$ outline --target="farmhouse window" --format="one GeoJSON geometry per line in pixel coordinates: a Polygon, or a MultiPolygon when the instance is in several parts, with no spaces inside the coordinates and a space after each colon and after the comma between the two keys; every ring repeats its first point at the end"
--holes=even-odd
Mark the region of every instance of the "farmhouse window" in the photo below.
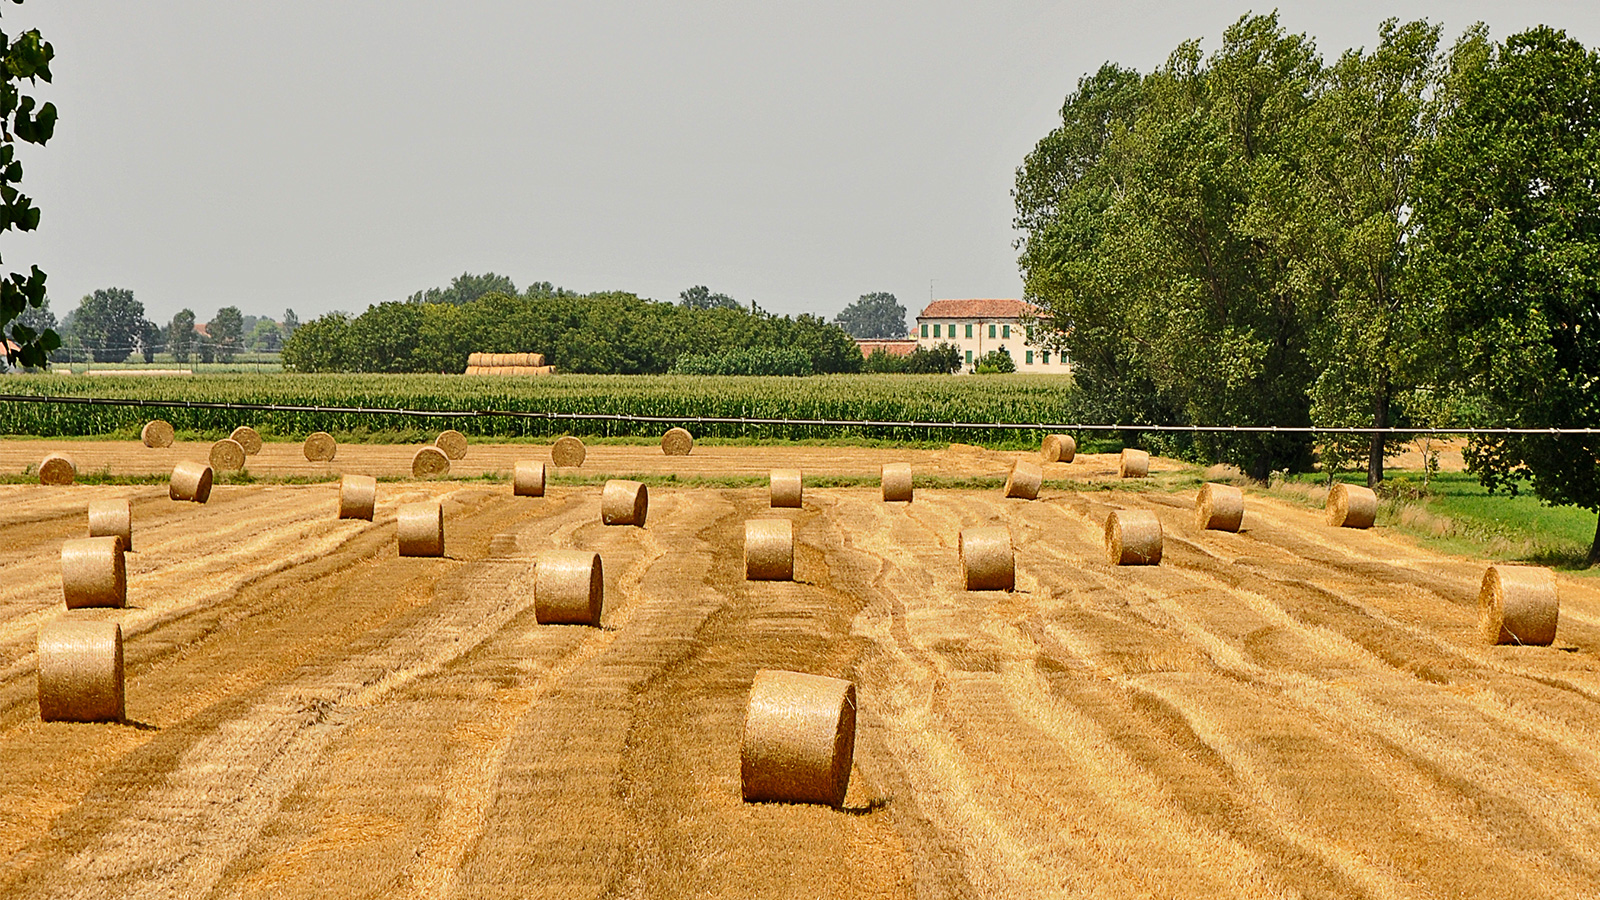
{"type": "Polygon", "coordinates": [[[1027,350],[1025,354],[1025,364],[1032,365],[1034,361],[1034,350],[1027,350]]]}
{"type": "Polygon", "coordinates": [[[965,351],[965,360],[968,365],[972,364],[973,358],[973,353],[970,349],[965,351]]]}
{"type": "Polygon", "coordinates": [[[969,339],[973,337],[973,326],[970,322],[965,325],[965,337],[969,339]]]}
{"type": "Polygon", "coordinates": [[[1002,325],[1002,338],[1010,338],[1010,324],[1002,325]]]}
{"type": "Polygon", "coordinates": [[[992,339],[996,337],[996,326],[991,323],[988,327],[988,337],[992,339]]]}

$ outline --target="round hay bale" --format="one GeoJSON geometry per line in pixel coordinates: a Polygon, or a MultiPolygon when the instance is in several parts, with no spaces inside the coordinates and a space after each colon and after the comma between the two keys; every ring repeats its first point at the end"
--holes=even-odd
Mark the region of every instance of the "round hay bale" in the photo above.
{"type": "Polygon", "coordinates": [[[1201,530],[1220,530],[1237,533],[1241,527],[1244,508],[1242,491],[1234,486],[1215,483],[1204,483],[1200,489],[1196,502],[1196,513],[1197,527],[1201,530]]]}
{"type": "Polygon", "coordinates": [[[646,520],[648,504],[648,493],[646,487],[637,481],[614,479],[606,481],[602,493],[602,519],[605,525],[629,525],[644,526],[646,520]]]}
{"type": "Polygon", "coordinates": [[[103,537],[107,536],[119,538],[125,551],[132,551],[131,505],[127,499],[91,500],[88,505],[88,532],[90,537],[103,537]]]}
{"type": "Polygon", "coordinates": [[[172,500],[188,501],[203,503],[208,501],[213,481],[213,470],[209,465],[193,462],[180,462],[175,466],[169,481],[169,495],[172,500]]]}
{"type": "Polygon", "coordinates": [[[965,579],[965,589],[969,591],[1012,591],[1015,587],[1014,553],[1009,529],[1003,526],[967,528],[960,533],[959,555],[965,579]]]}
{"type": "Polygon", "coordinates": [[[450,468],[450,461],[444,452],[436,446],[428,445],[418,449],[413,456],[412,467],[413,476],[421,478],[440,476],[447,474],[450,468]]]}
{"type": "Polygon", "coordinates": [[[1489,643],[1547,646],[1554,641],[1559,617],[1559,606],[1554,573],[1546,568],[1534,566],[1490,565],[1484,575],[1479,596],[1480,632],[1489,643]]]}
{"type": "Polygon", "coordinates": [[[691,453],[694,445],[694,440],[690,432],[680,427],[676,427],[666,431],[661,440],[661,446],[665,455],[672,456],[686,456],[691,453]]]}
{"type": "Polygon", "coordinates": [[[1018,461],[1009,473],[1005,484],[1004,497],[1031,500],[1036,499],[1043,482],[1043,472],[1041,467],[1030,462],[1018,461]]]}
{"type": "Polygon", "coordinates": [[[303,455],[310,462],[330,462],[335,458],[337,450],[337,444],[334,438],[327,432],[318,431],[308,435],[303,445],[303,455]]]}
{"type": "Polygon", "coordinates": [[[602,561],[598,553],[578,550],[551,550],[541,555],[535,569],[535,619],[541,624],[578,624],[599,626],[603,612],[604,586],[602,561]]]}
{"type": "Polygon", "coordinates": [[[794,538],[793,523],[786,519],[751,519],[745,523],[744,554],[747,580],[792,581],[794,576],[794,538]]]}
{"type": "Polygon", "coordinates": [[[1339,482],[1330,489],[1326,503],[1327,523],[1332,526],[1362,529],[1370,528],[1374,524],[1378,505],[1375,492],[1368,488],[1339,482]]]}
{"type": "Polygon", "coordinates": [[[1162,529],[1159,520],[1154,512],[1146,510],[1113,510],[1107,520],[1105,530],[1105,544],[1111,563],[1118,566],[1159,564],[1162,554],[1162,529]]]}
{"type": "Polygon", "coordinates": [[[513,480],[514,496],[526,496],[539,497],[544,495],[546,480],[546,468],[543,462],[523,460],[515,463],[513,480]]]}
{"type": "Polygon", "coordinates": [[[106,608],[124,608],[126,604],[127,585],[125,563],[121,538],[116,536],[103,536],[68,540],[63,543],[60,558],[64,598],[67,609],[99,607],[106,608]]]}
{"type": "Polygon", "coordinates": [[[471,368],[477,367],[483,365],[482,358],[484,354],[477,352],[473,352],[468,355],[467,366],[471,368]]]}
{"type": "Polygon", "coordinates": [[[568,435],[558,439],[553,446],[551,455],[553,464],[561,468],[571,468],[582,467],[586,454],[586,448],[582,441],[576,437],[568,435]]]}
{"type": "Polygon", "coordinates": [[[374,476],[346,474],[340,480],[338,519],[357,519],[370,521],[374,518],[377,482],[374,476]]]}
{"type": "Polygon", "coordinates": [[[518,557],[520,553],[520,546],[516,535],[511,533],[500,533],[491,537],[489,544],[489,556],[493,558],[509,559],[518,557]]]}
{"type": "Polygon", "coordinates": [[[468,448],[468,442],[464,435],[454,429],[441,432],[435,440],[434,444],[452,461],[464,458],[468,448]]]}
{"type": "Polygon", "coordinates": [[[441,503],[436,500],[401,505],[397,515],[397,532],[399,557],[440,557],[444,555],[444,527],[441,503]]]}
{"type": "Polygon", "coordinates": [[[256,430],[248,426],[239,426],[232,431],[229,438],[238,443],[248,457],[259,454],[262,448],[262,439],[256,430]]]}
{"type": "Polygon", "coordinates": [[[1134,449],[1123,449],[1119,458],[1119,478],[1143,478],[1148,476],[1149,466],[1149,454],[1145,451],[1134,449]]]}
{"type": "Polygon", "coordinates": [[[1044,462],[1063,462],[1070,463],[1075,459],[1076,445],[1075,439],[1067,435],[1047,435],[1044,439],[1042,445],[1042,456],[1044,462]]]}
{"type": "Polygon", "coordinates": [[[886,502],[911,502],[913,498],[913,477],[911,465],[907,463],[891,463],[882,465],[881,474],[882,499],[886,502]]]}
{"type": "Polygon", "coordinates": [[[240,470],[244,467],[246,456],[243,446],[235,440],[229,438],[216,441],[210,449],[209,458],[210,463],[215,471],[235,471],[240,470]]]}
{"type": "Polygon", "coordinates": [[[856,712],[856,685],[846,680],[787,671],[762,669],[756,672],[751,688],[741,746],[741,779],[743,800],[842,805],[847,792],[855,742],[856,712]]]}
{"type": "Polygon", "coordinates": [[[61,618],[41,625],[37,642],[39,706],[41,721],[98,722],[120,722],[125,718],[124,667],[122,632],[119,623],[61,618]]]}
{"type": "Polygon", "coordinates": [[[173,426],[165,420],[156,419],[146,423],[141,430],[141,440],[144,445],[151,448],[161,448],[170,447],[175,439],[175,432],[173,426]]]}
{"type": "Polygon", "coordinates": [[[72,485],[75,481],[77,470],[75,462],[65,455],[51,453],[40,462],[38,469],[38,477],[40,485],[72,485]]]}
{"type": "Polygon", "coordinates": [[[770,506],[774,508],[802,508],[803,474],[801,470],[793,469],[791,470],[771,470],[769,478],[770,506]]]}

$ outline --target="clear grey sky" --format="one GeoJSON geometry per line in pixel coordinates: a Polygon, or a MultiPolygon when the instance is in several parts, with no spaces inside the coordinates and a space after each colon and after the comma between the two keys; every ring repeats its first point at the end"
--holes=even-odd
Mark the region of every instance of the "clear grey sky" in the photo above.
{"type": "MultiPolygon", "coordinates": [[[[213,0],[32,0],[5,9],[6,32],[37,26],[56,47],[55,82],[38,92],[61,108],[57,135],[46,148],[24,147],[25,189],[43,210],[40,232],[0,242],[7,266],[45,268],[58,317],[95,287],[130,287],[158,323],[187,306],[204,321],[225,304],[277,318],[290,306],[305,320],[335,308],[355,312],[472,270],[586,290],[621,289],[664,300],[697,283],[775,312],[832,315],[863,292],[890,290],[914,313],[937,297],[1018,296],[1010,188],[1021,158],[1054,125],[1061,102],[1080,77],[1109,59],[1148,72],[1188,37],[1214,50],[1222,30],[1252,6],[1213,2],[723,2],[292,0],[251,4],[213,0]]],[[[1310,34],[1328,59],[1350,46],[1370,46],[1383,17],[1424,18],[1444,24],[1446,43],[1481,19],[1497,39],[1540,22],[1562,28],[1589,47],[1600,45],[1600,2],[1365,2],[1290,2],[1278,6],[1285,27],[1310,34]]]]}

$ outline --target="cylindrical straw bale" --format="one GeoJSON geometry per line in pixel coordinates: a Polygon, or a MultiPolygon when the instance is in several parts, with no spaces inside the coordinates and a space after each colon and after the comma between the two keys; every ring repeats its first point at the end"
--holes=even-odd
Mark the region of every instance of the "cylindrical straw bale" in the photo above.
{"type": "Polygon", "coordinates": [[[792,581],[794,577],[794,535],[792,522],[786,519],[754,519],[746,521],[744,551],[747,580],[792,581]]]}
{"type": "Polygon", "coordinates": [[[567,550],[552,550],[541,554],[535,570],[535,619],[542,624],[569,624],[600,625],[603,610],[604,584],[602,563],[599,554],[591,551],[567,550]]]}
{"type": "Polygon", "coordinates": [[[229,438],[216,441],[210,449],[209,458],[210,463],[214,470],[221,471],[235,471],[240,470],[244,467],[246,456],[244,449],[240,443],[229,438]]]}
{"type": "Polygon", "coordinates": [[[131,505],[127,499],[91,500],[88,505],[88,532],[90,537],[116,537],[120,539],[124,550],[132,550],[131,505]]]}
{"type": "Polygon", "coordinates": [[[441,505],[438,500],[405,504],[400,507],[397,517],[397,531],[399,555],[403,557],[439,557],[444,555],[444,525],[441,505]]]}
{"type": "Polygon", "coordinates": [[[1201,530],[1220,530],[1237,533],[1241,527],[1244,508],[1242,491],[1238,487],[1216,483],[1204,483],[1200,489],[1196,502],[1196,513],[1197,527],[1201,530]]]}
{"type": "Polygon", "coordinates": [[[1375,492],[1368,488],[1339,482],[1330,489],[1326,503],[1327,523],[1332,526],[1365,529],[1374,525],[1378,504],[1375,492]]]}
{"type": "Polygon", "coordinates": [[[1009,530],[1002,526],[966,528],[960,533],[959,555],[965,579],[965,586],[967,591],[1015,590],[1014,553],[1009,530]]]}
{"type": "Polygon", "coordinates": [[[68,457],[60,454],[49,454],[40,463],[38,469],[39,483],[43,485],[69,485],[75,482],[77,469],[74,461],[68,457]]]}
{"type": "Polygon", "coordinates": [[[116,536],[104,536],[68,540],[63,543],[60,558],[65,608],[72,609],[95,607],[122,608],[126,606],[127,585],[125,563],[121,538],[116,536]]]}
{"type": "Polygon", "coordinates": [[[370,521],[374,518],[377,482],[374,476],[348,474],[341,477],[339,496],[339,519],[358,519],[370,521]]]}
{"type": "Polygon", "coordinates": [[[606,481],[602,493],[602,521],[608,525],[631,525],[644,526],[646,520],[648,504],[648,493],[645,485],[636,481],[614,479],[606,481]]]}
{"type": "Polygon", "coordinates": [[[412,470],[414,477],[430,477],[443,475],[449,472],[450,462],[445,453],[437,447],[432,445],[420,447],[414,454],[412,464],[412,470]]]}
{"type": "Polygon", "coordinates": [[[546,468],[543,462],[537,461],[522,460],[515,463],[513,484],[514,496],[529,496],[538,497],[544,495],[546,479],[546,468]]]}
{"type": "Polygon", "coordinates": [[[770,506],[774,508],[802,508],[803,482],[802,470],[793,470],[772,470],[770,474],[770,506]]]}
{"type": "Polygon", "coordinates": [[[741,747],[741,779],[743,800],[842,805],[847,792],[854,750],[856,719],[856,685],[846,680],[780,670],[758,670],[752,683],[741,747]]]}
{"type": "Polygon", "coordinates": [[[248,426],[238,426],[232,432],[229,438],[239,444],[247,456],[258,455],[262,448],[262,439],[256,430],[248,426]]]}
{"type": "Polygon", "coordinates": [[[1149,466],[1149,455],[1146,451],[1134,449],[1123,449],[1119,458],[1119,477],[1124,478],[1143,478],[1148,476],[1149,466]]]}
{"type": "Polygon", "coordinates": [[[450,460],[458,460],[465,457],[468,447],[467,439],[458,431],[452,429],[441,432],[433,443],[445,453],[450,460]]]}
{"type": "Polygon", "coordinates": [[[582,441],[576,437],[568,435],[558,439],[553,446],[551,455],[553,464],[561,468],[569,468],[582,467],[586,454],[586,448],[582,441]]]}
{"type": "Polygon", "coordinates": [[[1067,435],[1048,435],[1043,439],[1042,450],[1043,462],[1063,462],[1070,463],[1075,459],[1076,445],[1075,439],[1067,435]]]}
{"type": "Polygon", "coordinates": [[[1004,492],[1005,498],[1019,498],[1031,500],[1036,498],[1042,485],[1043,472],[1039,465],[1023,461],[1017,461],[1008,475],[1004,492]]]}
{"type": "Polygon", "coordinates": [[[469,353],[467,365],[470,368],[483,365],[482,358],[483,354],[478,352],[469,353]]]}
{"type": "Polygon", "coordinates": [[[1158,565],[1162,556],[1163,539],[1161,524],[1154,512],[1146,510],[1113,510],[1108,518],[1105,528],[1105,544],[1112,565],[1158,565]]]}
{"type": "Polygon", "coordinates": [[[213,469],[209,465],[193,462],[180,462],[175,466],[169,481],[169,495],[171,499],[204,503],[208,501],[213,481],[213,469]]]}
{"type": "Polygon", "coordinates": [[[62,618],[47,623],[40,627],[37,648],[38,670],[38,693],[41,721],[120,722],[125,718],[124,665],[121,625],[115,622],[85,621],[62,618]]]}
{"type": "Polygon", "coordinates": [[[491,537],[489,545],[489,557],[500,559],[514,558],[520,555],[519,543],[516,535],[511,533],[499,533],[491,537]]]}
{"type": "Polygon", "coordinates": [[[153,448],[161,448],[170,447],[175,439],[175,432],[172,425],[164,420],[157,419],[146,422],[141,431],[141,439],[145,446],[153,448]]]}
{"type": "Polygon", "coordinates": [[[1488,643],[1547,646],[1553,642],[1557,630],[1559,606],[1554,575],[1548,568],[1533,566],[1492,565],[1488,567],[1483,578],[1479,598],[1481,632],[1488,643]]]}
{"type": "Polygon", "coordinates": [[[690,432],[680,427],[676,427],[666,431],[661,440],[661,446],[665,455],[672,456],[686,456],[690,454],[694,445],[694,440],[690,432]]]}
{"type": "Polygon", "coordinates": [[[913,479],[912,468],[909,463],[891,463],[882,465],[881,474],[882,499],[887,502],[911,502],[913,498],[913,479]]]}
{"type": "Polygon", "coordinates": [[[309,435],[303,445],[303,455],[308,461],[317,462],[329,462],[335,458],[337,450],[337,444],[334,438],[327,432],[318,431],[309,435]]]}

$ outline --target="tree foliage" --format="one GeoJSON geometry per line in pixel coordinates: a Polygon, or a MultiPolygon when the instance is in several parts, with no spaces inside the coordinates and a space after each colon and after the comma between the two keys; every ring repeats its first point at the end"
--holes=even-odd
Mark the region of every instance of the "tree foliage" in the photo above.
{"type": "Polygon", "coordinates": [[[168,347],[176,362],[186,364],[190,362],[191,356],[195,351],[198,337],[195,327],[196,317],[192,310],[185,308],[173,316],[168,326],[167,333],[168,347]]]}
{"type": "Polygon", "coordinates": [[[479,275],[464,272],[459,276],[453,278],[449,286],[442,288],[435,287],[416,292],[407,299],[412,303],[442,303],[461,306],[489,293],[501,293],[514,296],[517,292],[513,281],[508,277],[489,272],[479,275]]]}
{"type": "Polygon", "coordinates": [[[906,324],[907,310],[892,293],[874,292],[861,295],[858,300],[850,304],[834,317],[834,322],[854,337],[860,339],[895,339],[905,337],[908,333],[906,324]]]}
{"type": "Polygon", "coordinates": [[[122,362],[135,350],[139,348],[147,332],[143,304],[136,300],[132,291],[124,288],[107,288],[96,290],[82,298],[73,319],[73,332],[78,344],[92,352],[94,361],[105,363],[122,362]]]}
{"type": "MultiPolygon", "coordinates": [[[[17,187],[23,176],[23,168],[15,153],[17,141],[43,145],[52,137],[58,114],[53,102],[38,103],[34,96],[24,93],[24,81],[30,88],[40,81],[51,82],[50,64],[54,57],[54,49],[34,28],[12,38],[0,30],[0,233],[8,230],[29,231],[37,228],[41,213],[17,187]]],[[[16,344],[18,349],[6,348],[7,363],[29,367],[44,367],[49,353],[62,344],[52,329],[39,330],[18,318],[26,309],[42,307],[46,301],[46,274],[35,265],[27,273],[9,272],[0,278],[0,332],[16,344]]]]}
{"type": "Polygon", "coordinates": [[[234,305],[220,308],[211,322],[207,324],[207,332],[217,358],[224,362],[231,362],[235,356],[243,347],[244,332],[243,315],[239,308],[234,305]]]}
{"type": "Polygon", "coordinates": [[[680,293],[680,305],[686,308],[695,310],[718,309],[741,309],[742,305],[731,297],[721,293],[712,293],[705,285],[698,285],[685,290],[680,293]]]}

